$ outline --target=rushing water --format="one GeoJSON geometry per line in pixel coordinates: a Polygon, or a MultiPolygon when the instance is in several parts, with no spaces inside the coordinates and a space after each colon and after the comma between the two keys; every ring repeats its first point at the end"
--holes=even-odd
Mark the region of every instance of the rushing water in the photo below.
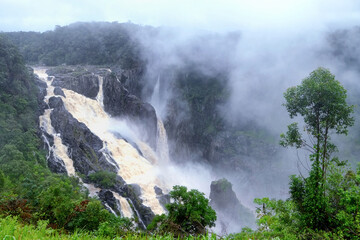
{"type": "MultiPolygon", "coordinates": [[[[134,183],[139,185],[141,190],[141,198],[145,206],[149,206],[155,214],[160,214],[164,213],[164,209],[160,204],[153,187],[158,186],[164,189],[164,185],[158,178],[154,169],[154,164],[158,162],[157,158],[168,160],[168,152],[166,139],[158,140],[159,149],[165,148],[167,150],[158,150],[156,155],[146,143],[133,139],[141,150],[143,156],[130,144],[124,140],[116,137],[113,130],[120,121],[116,119],[112,119],[104,110],[103,105],[103,93],[102,88],[103,78],[99,76],[99,83],[100,85],[99,92],[95,100],[89,98],[70,90],[62,89],[66,97],[58,96],[62,98],[67,111],[71,113],[74,118],[83,123],[96,135],[103,141],[103,153],[106,158],[106,152],[110,152],[113,158],[119,166],[118,173],[128,184],[134,183]]],[[[67,147],[62,143],[60,135],[56,133],[51,124],[50,114],[52,110],[48,108],[40,118],[40,125],[43,130],[54,137],[54,152],[57,157],[63,160],[67,171],[69,175],[76,175],[72,160],[67,153],[67,147]]],[[[47,96],[44,98],[46,103],[51,96],[55,96],[53,92],[54,88],[51,84],[52,80],[48,81],[48,77],[46,73],[46,69],[37,68],[33,70],[47,85],[47,96]]],[[[123,216],[129,217],[134,216],[127,199],[113,192],[121,207],[121,212],[123,216]]],[[[166,138],[166,133],[161,122],[158,122],[159,134],[158,138],[166,138]]],[[[89,190],[91,194],[95,194],[100,190],[88,184],[84,184],[89,190]]]]}

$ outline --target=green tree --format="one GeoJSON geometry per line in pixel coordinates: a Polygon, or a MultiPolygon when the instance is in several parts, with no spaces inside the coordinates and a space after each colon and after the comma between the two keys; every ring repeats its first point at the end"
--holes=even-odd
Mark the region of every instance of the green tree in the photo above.
{"type": "Polygon", "coordinates": [[[205,197],[203,193],[193,189],[189,191],[185,186],[174,186],[172,191],[169,193],[172,200],[173,201],[165,206],[168,211],[168,216],[163,215],[155,217],[152,223],[148,227],[149,231],[157,227],[158,232],[162,233],[169,232],[177,236],[205,234],[206,227],[211,227],[215,226],[216,217],[216,213],[209,205],[209,200],[205,197]]]}
{"type": "Polygon", "coordinates": [[[331,141],[330,135],[333,131],[337,134],[347,134],[348,128],[354,124],[354,119],[351,115],[353,111],[353,106],[349,106],[346,102],[347,93],[344,88],[327,69],[322,68],[318,68],[302,81],[301,85],[289,88],[284,94],[286,101],[285,106],[291,118],[293,118],[298,115],[302,116],[305,124],[304,129],[308,136],[306,139],[300,132],[296,122],[288,126],[288,132],[281,135],[280,145],[286,147],[290,146],[307,149],[310,153],[310,159],[313,163],[308,178],[303,178],[292,176],[290,190],[291,197],[296,203],[299,210],[302,214],[302,219],[305,225],[315,229],[327,229],[331,221],[327,210],[326,179],[328,166],[332,162],[338,162],[337,158],[332,158],[332,154],[337,151],[336,147],[331,141]]]}

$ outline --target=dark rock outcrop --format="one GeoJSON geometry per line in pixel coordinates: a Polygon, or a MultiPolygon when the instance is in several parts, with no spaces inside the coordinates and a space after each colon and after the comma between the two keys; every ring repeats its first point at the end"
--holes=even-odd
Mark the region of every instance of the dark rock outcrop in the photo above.
{"type": "Polygon", "coordinates": [[[155,216],[150,207],[145,206],[141,203],[143,202],[140,198],[138,194],[137,189],[135,189],[133,185],[126,185],[120,190],[124,192],[125,193],[121,196],[124,196],[130,199],[133,206],[137,211],[138,217],[140,217],[142,222],[146,225],[142,227],[140,223],[139,226],[143,228],[151,223],[151,222],[155,216]]]}
{"type": "Polygon", "coordinates": [[[103,170],[116,172],[116,167],[114,167],[114,163],[109,163],[101,151],[103,147],[103,142],[88,129],[86,125],[78,121],[66,110],[60,97],[50,97],[49,102],[50,108],[54,108],[50,116],[52,124],[56,132],[60,134],[63,142],[68,148],[69,155],[74,162],[74,166],[77,171],[85,175],[88,175],[90,171],[95,171],[103,170]]]}
{"type": "Polygon", "coordinates": [[[209,198],[210,198],[210,204],[217,213],[220,224],[222,228],[222,232],[227,233],[233,229],[228,225],[236,225],[242,227],[254,227],[255,223],[255,217],[250,210],[242,205],[238,199],[235,193],[232,189],[232,184],[224,178],[217,181],[213,181],[210,188],[211,190],[209,198]]]}
{"type": "Polygon", "coordinates": [[[157,198],[162,206],[165,208],[166,204],[169,204],[170,202],[170,195],[168,194],[164,194],[161,188],[160,188],[156,186],[155,185],[154,189],[157,196],[157,198]]]}
{"type": "Polygon", "coordinates": [[[63,91],[60,87],[55,87],[54,90],[54,94],[57,95],[61,96],[66,97],[63,91]]]}
{"type": "Polygon", "coordinates": [[[44,111],[47,107],[46,102],[45,104],[44,99],[47,94],[47,84],[39,79],[39,78],[35,76],[35,83],[39,90],[37,97],[38,107],[38,116],[43,115],[44,113],[44,111]]]}
{"type": "Polygon", "coordinates": [[[55,75],[55,79],[52,83],[53,86],[58,87],[65,88],[71,90],[72,90],[89,98],[95,99],[99,91],[99,81],[98,76],[95,75],[91,73],[73,73],[71,74],[61,74],[55,75]]]}
{"type": "Polygon", "coordinates": [[[118,67],[114,67],[110,70],[116,75],[118,79],[121,83],[123,87],[127,89],[130,93],[138,97],[139,98],[141,98],[143,89],[144,87],[143,77],[144,73],[144,69],[140,67],[131,69],[123,69],[118,67]]]}
{"type": "Polygon", "coordinates": [[[41,138],[43,139],[44,143],[44,147],[47,151],[47,163],[49,168],[52,172],[59,173],[67,173],[65,165],[63,161],[55,156],[53,149],[54,143],[54,138],[53,136],[48,134],[46,131],[42,130],[41,132],[42,132],[41,138]]]}
{"type": "Polygon", "coordinates": [[[209,151],[208,157],[209,161],[215,168],[218,167],[222,169],[239,171],[240,170],[244,170],[248,172],[256,168],[253,164],[258,164],[269,159],[269,157],[274,157],[277,153],[279,148],[276,144],[272,144],[265,141],[258,137],[243,133],[239,133],[239,131],[223,131],[218,133],[216,137],[212,140],[209,151]],[[255,162],[248,159],[256,159],[259,160],[255,162]]]}
{"type": "Polygon", "coordinates": [[[104,190],[102,189],[99,193],[98,195],[104,206],[107,208],[107,204],[111,209],[112,210],[108,209],[111,213],[111,210],[115,212],[119,217],[121,214],[118,209],[117,201],[112,192],[108,190],[104,190]]]}
{"type": "Polygon", "coordinates": [[[124,117],[129,119],[134,122],[138,126],[140,126],[140,132],[144,132],[144,140],[148,142],[155,150],[156,146],[157,126],[157,118],[155,110],[151,105],[142,101],[137,97],[129,92],[121,83],[116,77],[115,74],[108,74],[104,79],[103,88],[104,96],[104,100],[103,100],[105,111],[112,115],[114,117],[124,117]]]}

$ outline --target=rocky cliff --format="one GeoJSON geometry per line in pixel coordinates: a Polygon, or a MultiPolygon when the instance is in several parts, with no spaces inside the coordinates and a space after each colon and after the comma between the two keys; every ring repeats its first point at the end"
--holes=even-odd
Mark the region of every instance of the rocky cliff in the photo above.
{"type": "MultiPolygon", "coordinates": [[[[102,140],[83,123],[77,120],[66,108],[63,100],[68,98],[62,89],[68,89],[76,92],[88,98],[94,99],[98,96],[99,90],[95,93],[95,88],[99,88],[99,74],[106,77],[103,86],[104,94],[119,94],[118,90],[128,92],[124,87],[110,82],[118,80],[107,75],[109,71],[96,71],[96,73],[85,73],[75,78],[68,75],[75,75],[72,69],[60,72],[59,74],[59,70],[52,70],[55,76],[38,82],[38,87],[41,89],[39,99],[48,100],[43,102],[39,114],[45,114],[41,119],[46,115],[45,109],[49,115],[49,119],[45,123],[41,123],[42,136],[46,147],[49,152],[48,157],[48,165],[52,171],[60,173],[66,173],[70,174],[64,161],[54,150],[59,147],[55,143],[54,138],[61,139],[61,143],[66,147],[67,151],[65,154],[71,159],[75,174],[82,177],[82,181],[88,184],[94,184],[95,189],[91,191],[97,191],[105,206],[110,206],[111,210],[116,212],[114,201],[114,193],[125,199],[130,208],[128,211],[133,212],[134,216],[138,221],[140,227],[144,228],[152,221],[154,214],[152,210],[149,206],[145,206],[142,198],[143,190],[136,184],[127,184],[119,174],[120,167],[113,158],[112,153],[106,148],[106,143],[102,140]],[[110,186],[106,187],[96,182],[92,182],[89,176],[99,172],[115,173],[116,177],[112,182],[110,186]],[[52,88],[46,86],[52,81],[52,88]],[[54,133],[50,132],[49,127],[54,129],[54,133]],[[89,88],[85,88],[87,84],[91,84],[89,88]],[[114,87],[114,92],[108,89],[114,87]],[[48,122],[52,126],[46,126],[48,122]],[[61,80],[56,80],[58,76],[61,80]],[[44,81],[49,81],[44,85],[44,81]],[[53,89],[53,93],[48,91],[53,89]],[[45,98],[45,95],[50,96],[45,98]]],[[[114,114],[138,121],[150,116],[156,123],[156,115],[154,110],[150,105],[143,102],[133,95],[125,94],[118,98],[110,98],[117,102],[113,103],[106,102],[107,109],[114,114]],[[119,106],[123,106],[126,111],[121,111],[119,106]]],[[[158,191],[155,198],[159,198],[160,205],[166,195],[158,191]]],[[[154,136],[156,137],[156,127],[154,136]]]]}
{"type": "Polygon", "coordinates": [[[149,103],[144,102],[139,98],[129,92],[121,82],[120,82],[115,74],[109,74],[104,78],[103,89],[104,94],[104,98],[103,102],[105,111],[112,115],[114,117],[123,117],[135,122],[135,123],[140,129],[140,131],[144,133],[144,140],[150,144],[156,150],[157,124],[157,118],[155,110],[149,103]]]}
{"type": "Polygon", "coordinates": [[[253,213],[247,208],[242,205],[238,199],[235,193],[232,189],[232,184],[224,178],[217,181],[212,181],[210,188],[211,189],[210,196],[210,205],[214,208],[217,213],[219,227],[221,228],[221,232],[226,233],[232,232],[236,228],[240,229],[242,227],[255,227],[255,217],[253,213]]]}

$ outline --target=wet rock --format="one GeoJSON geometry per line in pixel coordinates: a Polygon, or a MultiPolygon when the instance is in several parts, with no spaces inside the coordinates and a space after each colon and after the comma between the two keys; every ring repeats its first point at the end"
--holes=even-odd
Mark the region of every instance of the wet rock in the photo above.
{"type": "Polygon", "coordinates": [[[121,214],[118,209],[116,199],[111,191],[107,190],[101,190],[98,195],[103,204],[106,208],[106,203],[111,209],[107,209],[111,212],[112,209],[118,216],[122,215],[121,214]]]}
{"type": "Polygon", "coordinates": [[[164,208],[165,209],[166,204],[169,204],[170,202],[170,195],[168,194],[164,194],[161,188],[160,188],[156,186],[154,186],[154,189],[157,196],[157,200],[158,198],[160,203],[164,208]]]}
{"type": "Polygon", "coordinates": [[[129,184],[128,186],[132,188],[133,193],[138,197],[141,195],[141,189],[139,185],[137,184],[129,184]]]}
{"type": "Polygon", "coordinates": [[[42,138],[44,142],[44,147],[47,151],[47,163],[49,168],[52,172],[59,173],[67,173],[65,165],[63,161],[55,156],[53,149],[54,143],[54,138],[53,136],[48,134],[46,131],[42,131],[41,139],[42,138]]]}
{"type": "Polygon", "coordinates": [[[163,193],[162,189],[157,186],[154,186],[155,193],[158,195],[162,195],[163,193]]]}
{"type": "Polygon", "coordinates": [[[239,168],[248,172],[254,169],[254,161],[249,161],[248,162],[249,158],[258,160],[257,162],[265,161],[269,159],[269,157],[274,157],[277,153],[279,149],[278,145],[269,143],[256,136],[251,136],[251,134],[240,133],[235,131],[223,131],[218,133],[216,137],[214,137],[211,143],[209,150],[208,158],[210,163],[215,167],[228,170],[233,170],[237,171],[239,168]]]}
{"type": "Polygon", "coordinates": [[[47,94],[47,84],[39,79],[36,75],[35,78],[35,83],[39,90],[37,97],[38,106],[39,106],[37,111],[39,116],[44,114],[44,110],[47,109],[47,106],[45,102],[43,101],[45,97],[47,94]]]}
{"type": "Polygon", "coordinates": [[[157,148],[156,147],[157,125],[157,118],[155,110],[151,105],[142,101],[137,97],[129,92],[121,83],[116,77],[115,74],[108,74],[104,79],[103,87],[104,97],[104,105],[105,111],[112,115],[114,117],[124,117],[129,119],[133,122],[138,126],[140,126],[140,132],[144,132],[144,141],[148,142],[153,149],[157,148]]]}
{"type": "Polygon", "coordinates": [[[95,99],[99,91],[99,80],[97,76],[93,74],[89,73],[80,73],[72,72],[74,73],[66,74],[56,74],[55,77],[54,81],[52,83],[53,86],[58,87],[65,88],[76,92],[85,96],[89,98],[95,99]]]}
{"type": "Polygon", "coordinates": [[[61,98],[59,97],[53,97],[49,99],[49,104],[53,109],[50,116],[52,124],[56,132],[60,134],[62,141],[68,148],[68,152],[70,157],[74,163],[75,170],[87,176],[90,171],[98,171],[103,170],[116,172],[116,167],[114,167],[114,163],[109,163],[100,150],[103,148],[103,142],[94,134],[88,129],[86,125],[76,120],[65,108],[61,98]]]}
{"type": "Polygon", "coordinates": [[[143,77],[144,73],[144,68],[138,67],[139,68],[127,69],[123,69],[119,67],[114,67],[110,70],[116,75],[118,79],[125,88],[132,94],[138,97],[139,98],[141,98],[144,85],[143,77]]]}
{"type": "Polygon", "coordinates": [[[63,102],[61,98],[59,97],[52,97],[48,99],[50,100],[49,101],[48,104],[50,108],[61,108],[63,106],[63,102]]]}
{"type": "MultiPolygon", "coordinates": [[[[143,202],[141,198],[139,196],[136,189],[134,189],[134,185],[133,184],[131,185],[126,185],[122,188],[121,188],[120,192],[122,191],[124,192],[122,196],[126,197],[130,199],[133,205],[133,206],[137,211],[139,215],[139,216],[145,225],[146,226],[151,223],[151,222],[155,216],[150,207],[148,207],[142,204],[143,202]]],[[[140,224],[138,225],[143,228],[145,227],[140,224]]]]}
{"type": "Polygon", "coordinates": [[[224,178],[217,181],[212,181],[210,189],[211,189],[210,196],[210,206],[217,212],[219,224],[223,227],[222,232],[228,232],[227,226],[231,225],[235,225],[243,227],[254,227],[255,223],[255,217],[252,212],[241,204],[232,188],[232,184],[224,178]]]}
{"type": "Polygon", "coordinates": [[[63,91],[60,87],[55,87],[54,90],[54,94],[57,95],[61,96],[66,97],[63,91]]]}

